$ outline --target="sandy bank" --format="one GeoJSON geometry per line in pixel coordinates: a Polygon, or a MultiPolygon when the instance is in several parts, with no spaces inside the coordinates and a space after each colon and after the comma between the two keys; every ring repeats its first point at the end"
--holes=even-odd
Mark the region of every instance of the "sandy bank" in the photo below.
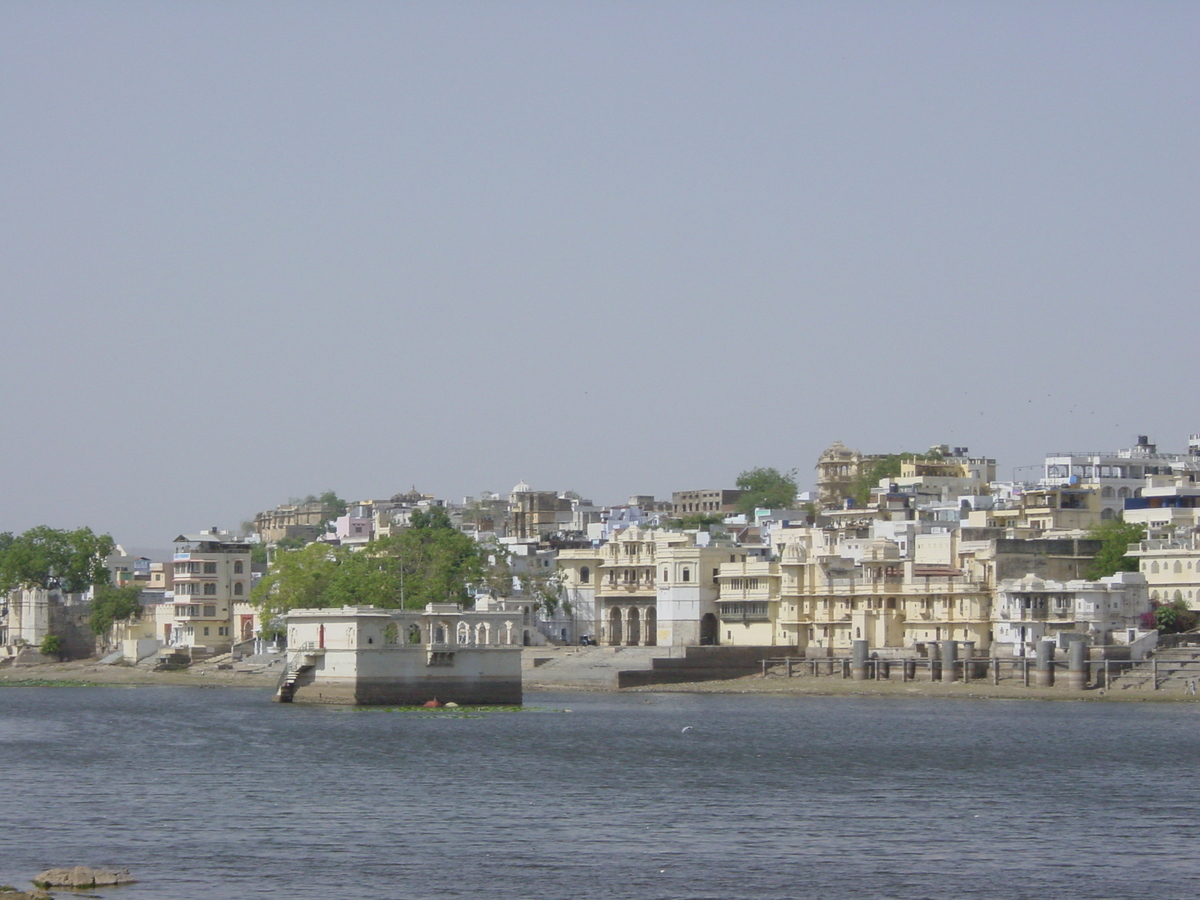
{"type": "Polygon", "coordinates": [[[279,676],[279,669],[272,671],[253,668],[220,669],[215,666],[197,665],[185,670],[157,672],[140,667],[117,665],[103,665],[95,660],[77,660],[68,662],[18,667],[6,666],[0,670],[0,685],[45,682],[76,683],[102,685],[179,685],[200,686],[211,685],[274,688],[279,676]]]}
{"type": "Polygon", "coordinates": [[[797,676],[790,678],[779,675],[750,675],[734,679],[630,688],[623,690],[637,692],[730,693],[830,696],[926,697],[969,699],[1009,699],[1095,702],[1198,702],[1200,697],[1180,690],[1100,690],[1075,691],[1061,687],[1045,688],[1027,687],[1011,683],[995,685],[985,681],[943,683],[886,681],[856,681],[827,676],[797,676]]]}

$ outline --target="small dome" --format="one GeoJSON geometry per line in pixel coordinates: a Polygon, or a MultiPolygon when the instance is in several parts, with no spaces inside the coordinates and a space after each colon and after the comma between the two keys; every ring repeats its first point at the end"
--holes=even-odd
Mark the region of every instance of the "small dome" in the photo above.
{"type": "Polygon", "coordinates": [[[900,558],[899,549],[895,543],[886,539],[878,538],[870,541],[865,545],[863,559],[873,561],[879,561],[900,558]]]}
{"type": "Polygon", "coordinates": [[[532,488],[527,484],[522,481],[513,487],[511,493],[515,494],[532,492],[532,488]]]}
{"type": "Polygon", "coordinates": [[[782,555],[783,562],[788,563],[803,563],[807,561],[807,551],[804,545],[798,541],[792,541],[785,545],[782,555]]]}

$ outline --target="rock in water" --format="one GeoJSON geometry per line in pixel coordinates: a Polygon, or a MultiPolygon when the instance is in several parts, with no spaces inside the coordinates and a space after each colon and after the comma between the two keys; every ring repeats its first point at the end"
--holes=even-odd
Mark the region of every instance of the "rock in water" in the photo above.
{"type": "Polygon", "coordinates": [[[86,888],[131,883],[135,881],[127,869],[94,868],[89,866],[76,866],[47,869],[33,879],[34,884],[41,888],[56,886],[76,888],[86,888]]]}

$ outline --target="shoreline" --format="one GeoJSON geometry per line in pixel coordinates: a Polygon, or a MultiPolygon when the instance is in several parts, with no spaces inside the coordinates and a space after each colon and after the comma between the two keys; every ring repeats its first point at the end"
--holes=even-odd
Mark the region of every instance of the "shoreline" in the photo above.
{"type": "MultiPolygon", "coordinates": [[[[1179,691],[1117,690],[1090,689],[1081,692],[1061,687],[1045,688],[979,681],[969,683],[857,681],[830,676],[787,676],[753,674],[730,679],[641,686],[618,689],[586,684],[526,681],[525,692],[664,693],[736,694],[837,697],[842,696],[953,699],[1033,700],[1079,702],[1200,702],[1200,697],[1179,691]]],[[[0,686],[96,686],[163,686],[275,688],[280,672],[256,666],[226,669],[200,664],[188,669],[158,672],[131,666],[102,664],[94,659],[0,669],[0,686]]]]}

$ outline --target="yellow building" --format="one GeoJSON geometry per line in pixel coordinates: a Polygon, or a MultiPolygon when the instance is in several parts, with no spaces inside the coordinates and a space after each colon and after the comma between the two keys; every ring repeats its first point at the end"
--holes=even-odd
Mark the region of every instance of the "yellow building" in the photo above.
{"type": "Polygon", "coordinates": [[[1148,583],[1150,600],[1167,603],[1179,600],[1185,602],[1191,609],[1200,609],[1200,534],[1194,531],[1173,537],[1144,540],[1138,544],[1132,545],[1128,555],[1138,559],[1140,572],[1144,575],[1148,583]]]}
{"type": "Polygon", "coordinates": [[[774,632],[775,643],[791,644],[813,656],[848,653],[854,640],[867,640],[873,649],[920,649],[926,642],[944,640],[974,641],[978,649],[986,649],[990,642],[990,594],[986,584],[948,561],[923,560],[919,548],[915,558],[902,559],[895,543],[881,539],[868,542],[859,561],[840,555],[818,534],[811,529],[785,546],[779,560],[779,595],[774,632]]]}

